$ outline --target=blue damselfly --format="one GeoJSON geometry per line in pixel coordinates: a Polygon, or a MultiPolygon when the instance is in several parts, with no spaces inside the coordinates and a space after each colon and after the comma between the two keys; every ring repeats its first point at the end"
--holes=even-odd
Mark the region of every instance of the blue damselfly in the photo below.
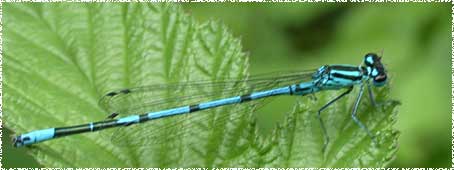
{"type": "MultiPolygon", "coordinates": [[[[295,95],[302,96],[316,93],[320,91],[346,89],[343,93],[330,101],[318,110],[317,116],[324,136],[325,141],[323,151],[329,142],[329,137],[321,116],[322,111],[344,96],[350,93],[355,86],[359,86],[360,89],[351,114],[353,120],[360,128],[364,130],[374,143],[376,143],[374,135],[370,131],[357,117],[357,109],[364,91],[364,87],[367,86],[371,102],[375,106],[375,100],[371,88],[371,84],[377,87],[383,86],[387,81],[387,74],[379,56],[373,53],[365,54],[363,65],[358,66],[350,65],[325,65],[314,71],[293,72],[277,76],[265,74],[256,76],[252,76],[244,80],[227,80],[216,82],[196,82],[168,85],[155,85],[133,88],[124,89],[108,93],[100,100],[100,104],[111,113],[108,120],[67,127],[52,128],[37,130],[27,133],[15,137],[14,146],[19,147],[33,144],[60,137],[89,132],[93,132],[115,127],[124,127],[166,117],[187,114],[223,106],[248,102],[279,95],[295,95]],[[223,95],[215,94],[198,93],[196,92],[213,88],[221,89],[223,95]],[[172,97],[163,98],[156,93],[162,91],[170,91],[172,97]],[[183,91],[187,94],[189,90],[194,92],[187,96],[178,95],[178,91],[183,91]],[[153,111],[159,105],[167,107],[153,111]],[[121,118],[115,119],[118,115],[122,115],[121,118]]],[[[167,92],[165,96],[170,96],[167,92]]]]}

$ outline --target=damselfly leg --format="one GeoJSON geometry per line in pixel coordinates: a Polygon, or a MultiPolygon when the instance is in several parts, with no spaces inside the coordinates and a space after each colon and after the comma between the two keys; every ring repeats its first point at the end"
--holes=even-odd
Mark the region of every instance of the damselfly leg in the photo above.
{"type": "Polygon", "coordinates": [[[357,98],[354,105],[351,116],[352,116],[353,121],[362,129],[364,130],[371,139],[374,144],[377,145],[378,145],[377,141],[376,141],[375,137],[370,131],[357,117],[357,110],[363,94],[364,90],[364,83],[360,85],[360,90],[357,98]]]}
{"type": "Polygon", "coordinates": [[[377,106],[374,95],[373,94],[371,86],[369,82],[367,82],[368,91],[370,100],[373,107],[377,107],[377,106]]]}
{"type": "Polygon", "coordinates": [[[324,138],[324,142],[322,150],[323,153],[325,151],[327,146],[329,143],[329,136],[326,129],[323,121],[321,117],[321,112],[329,106],[344,96],[348,94],[352,91],[353,87],[354,86],[350,87],[349,86],[348,90],[344,92],[340,95],[330,101],[319,109],[317,116],[318,120],[319,120],[320,124],[323,134],[324,138]]]}

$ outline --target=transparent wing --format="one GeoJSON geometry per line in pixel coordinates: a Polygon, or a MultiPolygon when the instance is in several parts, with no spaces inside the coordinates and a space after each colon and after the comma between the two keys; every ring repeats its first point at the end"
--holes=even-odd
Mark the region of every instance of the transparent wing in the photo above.
{"type": "Polygon", "coordinates": [[[312,74],[314,70],[309,71],[289,72],[278,72],[263,74],[252,76],[244,80],[224,79],[221,81],[193,81],[184,83],[168,84],[159,84],[139,87],[127,88],[111,92],[102,97],[99,102],[100,106],[106,110],[109,114],[114,113],[124,116],[134,114],[141,114],[181,106],[185,106],[227,97],[231,97],[239,95],[251,93],[251,92],[269,89],[273,87],[285,86],[310,80],[312,74]]]}
{"type": "MultiPolygon", "coordinates": [[[[288,72],[280,72],[251,76],[245,80],[235,80],[229,79],[215,82],[201,81],[167,85],[154,85],[120,90],[109,93],[100,100],[100,104],[111,113],[115,112],[121,115],[140,114],[176,107],[196,104],[217,99],[247,94],[252,92],[270,89],[278,87],[282,87],[311,80],[312,71],[288,72]]],[[[136,147],[151,147],[157,144],[169,143],[177,141],[183,141],[189,137],[205,138],[196,132],[202,129],[210,129],[213,131],[220,131],[223,133],[210,133],[213,134],[221,134],[230,132],[229,127],[233,129],[236,125],[248,123],[239,121],[251,120],[253,112],[268,102],[273,98],[267,98],[239,104],[227,106],[161,119],[153,120],[147,123],[135,124],[117,129],[112,136],[112,140],[116,145],[125,146],[129,148],[136,147]]]]}

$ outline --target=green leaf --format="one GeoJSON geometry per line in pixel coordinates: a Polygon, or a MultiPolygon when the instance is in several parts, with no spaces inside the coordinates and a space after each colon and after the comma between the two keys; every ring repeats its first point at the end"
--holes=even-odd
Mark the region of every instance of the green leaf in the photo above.
{"type": "MultiPolygon", "coordinates": [[[[75,125],[104,119],[107,114],[97,103],[102,95],[112,90],[161,83],[181,82],[204,79],[213,81],[225,78],[244,78],[248,73],[248,60],[241,48],[240,41],[232,36],[223,25],[217,22],[199,23],[182,12],[178,6],[167,4],[138,3],[130,4],[19,4],[5,3],[4,56],[4,115],[6,126],[19,133],[45,128],[75,125]]],[[[108,134],[116,130],[69,136],[34,145],[27,150],[39,163],[46,167],[230,167],[348,167],[352,166],[371,167],[384,167],[393,159],[397,148],[397,134],[393,128],[397,102],[390,100],[386,95],[390,89],[384,88],[375,92],[382,105],[374,109],[364,98],[359,110],[360,118],[377,136],[380,146],[375,148],[366,134],[352,122],[349,115],[355,94],[336,103],[324,112],[323,116],[332,140],[325,154],[321,152],[323,139],[316,115],[317,110],[337,93],[325,92],[317,95],[316,101],[303,97],[288,115],[286,121],[269,136],[259,135],[252,110],[236,111],[247,106],[219,110],[204,120],[194,122],[186,121],[192,126],[172,127],[173,123],[184,118],[163,119],[161,123],[170,126],[161,132],[162,137],[183,129],[192,135],[155,144],[146,140],[142,146],[120,147],[112,143],[108,134]],[[219,112],[231,115],[244,115],[237,119],[217,123],[219,112]]]]}

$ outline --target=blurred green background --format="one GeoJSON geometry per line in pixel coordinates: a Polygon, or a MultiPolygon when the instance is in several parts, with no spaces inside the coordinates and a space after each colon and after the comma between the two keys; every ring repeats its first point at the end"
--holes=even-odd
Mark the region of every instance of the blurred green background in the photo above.
{"type": "MultiPolygon", "coordinates": [[[[449,167],[451,162],[450,121],[450,77],[451,7],[447,4],[415,4],[411,3],[391,4],[314,4],[305,3],[293,4],[255,4],[245,3],[237,4],[214,3],[210,4],[181,4],[186,12],[201,22],[210,19],[219,20],[226,24],[234,35],[241,38],[244,51],[249,53],[251,73],[256,73],[285,70],[316,68],[325,64],[361,64],[364,54],[371,52],[383,52],[383,59],[391,79],[392,96],[402,102],[396,127],[401,131],[399,151],[397,158],[391,167],[449,167]]],[[[4,167],[34,167],[39,166],[32,158],[25,155],[25,148],[17,149],[11,148],[10,138],[4,138],[4,154],[9,156],[3,158],[4,167]]],[[[272,113],[284,113],[278,110],[283,108],[288,98],[284,98],[266,108],[258,123],[265,129],[271,129],[276,120],[282,120],[283,116],[272,113]]],[[[12,132],[6,131],[4,136],[10,136],[12,132]]]]}

